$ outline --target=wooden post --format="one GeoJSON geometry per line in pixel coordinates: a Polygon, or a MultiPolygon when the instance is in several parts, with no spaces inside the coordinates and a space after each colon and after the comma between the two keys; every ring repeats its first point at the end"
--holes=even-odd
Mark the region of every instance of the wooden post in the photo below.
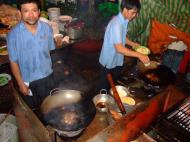
{"type": "Polygon", "coordinates": [[[46,128],[37,117],[33,112],[26,104],[23,100],[19,95],[18,93],[13,86],[13,84],[10,84],[10,88],[13,96],[14,96],[15,99],[14,110],[18,126],[19,134],[19,136],[20,142],[26,142],[30,141],[35,142],[51,142],[51,141],[48,130],[46,128]]]}

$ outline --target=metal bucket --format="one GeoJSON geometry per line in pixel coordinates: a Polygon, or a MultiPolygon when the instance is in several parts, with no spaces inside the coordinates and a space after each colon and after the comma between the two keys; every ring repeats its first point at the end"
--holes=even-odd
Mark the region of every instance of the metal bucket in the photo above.
{"type": "Polygon", "coordinates": [[[48,14],[49,20],[54,20],[59,21],[60,12],[60,8],[54,7],[50,8],[48,8],[48,14]]]}
{"type": "Polygon", "coordinates": [[[97,110],[101,112],[107,112],[109,106],[115,103],[114,98],[110,95],[106,93],[108,92],[104,89],[101,89],[99,94],[94,97],[93,100],[94,105],[95,105],[97,110]]]}
{"type": "Polygon", "coordinates": [[[83,34],[83,29],[81,28],[69,27],[65,29],[66,33],[69,37],[71,39],[81,39],[83,34]]]}
{"type": "Polygon", "coordinates": [[[72,17],[68,15],[61,15],[59,18],[59,30],[62,32],[66,31],[65,30],[65,25],[70,23],[72,19],[72,17]]]}

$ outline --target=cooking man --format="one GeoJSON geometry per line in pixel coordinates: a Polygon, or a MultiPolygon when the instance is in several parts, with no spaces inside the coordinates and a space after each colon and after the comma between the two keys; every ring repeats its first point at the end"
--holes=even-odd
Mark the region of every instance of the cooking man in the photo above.
{"type": "Polygon", "coordinates": [[[7,38],[7,42],[10,62],[11,69],[14,76],[18,85],[19,89],[22,94],[24,99],[29,106],[33,109],[38,109],[41,103],[46,96],[49,95],[49,91],[54,87],[54,82],[52,72],[53,72],[52,67],[52,63],[49,51],[55,49],[52,30],[49,25],[39,20],[40,12],[40,4],[38,0],[19,0],[19,9],[21,13],[22,18],[20,22],[10,31],[7,38]]]}
{"type": "Polygon", "coordinates": [[[103,46],[100,54],[99,61],[102,67],[101,69],[100,80],[100,85],[99,89],[103,88],[105,89],[109,89],[109,85],[106,77],[108,73],[111,73],[114,80],[118,80],[117,79],[121,73],[122,68],[124,60],[124,56],[134,57],[138,58],[141,62],[146,63],[150,62],[148,56],[146,56],[137,52],[131,50],[124,46],[126,44],[132,47],[139,46],[139,44],[130,40],[128,37],[126,39],[128,23],[136,17],[141,7],[139,0],[122,0],[121,5],[121,11],[117,16],[113,17],[106,27],[106,31],[105,32],[103,46]]]}

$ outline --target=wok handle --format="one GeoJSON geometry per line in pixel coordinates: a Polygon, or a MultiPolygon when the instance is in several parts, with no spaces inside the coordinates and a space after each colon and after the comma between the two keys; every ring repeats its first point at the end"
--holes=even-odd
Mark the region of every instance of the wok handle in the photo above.
{"type": "Polygon", "coordinates": [[[116,102],[120,110],[123,115],[126,114],[126,111],[122,103],[118,93],[114,84],[111,74],[109,74],[111,73],[107,74],[107,78],[110,85],[113,91],[113,95],[116,102]]]}

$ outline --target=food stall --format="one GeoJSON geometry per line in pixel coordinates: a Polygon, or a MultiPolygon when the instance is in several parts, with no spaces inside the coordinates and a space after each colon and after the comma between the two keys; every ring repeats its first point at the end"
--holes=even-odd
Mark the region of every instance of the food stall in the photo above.
{"type": "MultiPolygon", "coordinates": [[[[96,105],[87,106],[86,109],[95,110],[95,115],[93,112],[92,118],[79,135],[73,137],[73,133],[71,133],[72,137],[67,137],[63,136],[51,126],[44,123],[40,116],[39,112],[34,112],[30,110],[20,96],[17,89],[14,85],[14,79],[10,80],[4,85],[0,87],[1,93],[10,95],[12,100],[13,104],[10,108],[14,110],[12,112],[16,117],[18,125],[18,130],[20,141],[23,142],[30,140],[35,142],[48,141],[58,142],[65,141],[82,142],[87,141],[92,142],[119,141],[124,142],[137,139],[144,135],[147,137],[151,137],[152,135],[147,136],[150,129],[158,128],[157,120],[161,115],[165,113],[176,104],[187,98],[189,91],[188,83],[184,82],[180,75],[175,80],[173,77],[169,78],[171,74],[163,74],[160,78],[149,72],[149,74],[142,74],[147,70],[155,71],[159,65],[157,63],[161,60],[153,60],[152,64],[147,67],[142,64],[133,64],[132,60],[126,57],[126,62],[122,78],[113,84],[120,85],[128,89],[130,96],[135,102],[132,107],[127,106],[124,108],[126,112],[122,116],[120,112],[110,113],[110,111],[99,112],[96,105]],[[162,78],[166,79],[162,82],[164,85],[153,84],[162,78]]],[[[93,97],[97,95],[97,90],[94,89],[98,81],[98,76],[100,67],[98,63],[99,49],[101,46],[101,42],[92,44],[98,46],[95,50],[88,50],[80,48],[88,44],[90,40],[78,39],[80,40],[69,40],[69,42],[62,45],[51,53],[52,57],[54,71],[54,75],[56,79],[57,87],[63,89],[72,89],[80,91],[85,94],[82,96],[89,102],[93,103],[93,97]]],[[[0,55],[0,65],[1,69],[4,68],[2,72],[6,72],[11,74],[8,63],[8,55],[0,55]]],[[[109,95],[113,97],[111,91],[105,94],[109,95]]],[[[15,23],[10,22],[11,27],[15,23]]],[[[3,47],[6,43],[2,41],[3,47]]],[[[156,71],[157,75],[162,75],[156,71]]],[[[56,108],[59,103],[55,103],[56,108]]],[[[101,105],[100,107],[105,107],[105,105],[101,105]]],[[[59,112],[55,115],[59,116],[59,112]]],[[[189,99],[186,100],[189,104],[189,99]]],[[[155,59],[155,56],[151,57],[155,59]]],[[[75,118],[73,115],[71,118],[75,118]]],[[[68,122],[70,123],[70,118],[68,122]]],[[[49,111],[51,111],[48,107],[49,111]]]]}
{"type": "MultiPolygon", "coordinates": [[[[15,98],[14,109],[14,113],[17,119],[18,124],[19,128],[19,135],[22,141],[27,141],[28,139],[32,139],[35,141],[53,141],[57,142],[62,141],[108,141],[120,139],[124,141],[135,139],[140,134],[146,133],[147,128],[154,122],[155,122],[160,115],[167,110],[172,106],[185,98],[188,93],[188,89],[183,86],[185,83],[180,81],[175,83],[178,85],[173,85],[166,87],[162,90],[157,90],[158,92],[150,92],[142,88],[142,81],[132,79],[130,75],[131,73],[126,72],[124,77],[125,78],[114,83],[117,85],[124,85],[130,89],[132,95],[131,96],[135,101],[135,105],[131,108],[126,108],[126,115],[120,119],[114,120],[115,116],[113,116],[109,113],[96,111],[96,114],[91,122],[79,136],[72,138],[60,138],[59,136],[51,126],[44,125],[36,114],[29,109],[23,101],[15,88],[12,88],[11,84],[5,86],[1,89],[6,89],[5,93],[9,93],[15,98]]],[[[58,87],[64,89],[66,88],[78,90],[85,92],[85,96],[91,101],[96,94],[94,90],[94,85],[99,82],[96,80],[97,74],[97,70],[98,66],[97,62],[97,58],[94,58],[95,55],[88,55],[76,52],[72,46],[69,46],[65,48],[58,48],[53,55],[53,59],[56,79],[59,83],[58,87]],[[69,75],[65,74],[65,70],[69,71],[69,75]],[[81,67],[81,61],[84,64],[81,67]],[[93,75],[94,77],[88,78],[93,75]],[[63,84],[67,84],[66,86],[63,84]]],[[[142,64],[139,64],[140,68],[142,70],[142,64]]]]}
{"type": "MultiPolygon", "coordinates": [[[[57,142],[62,141],[76,141],[80,142],[85,141],[113,141],[117,140],[124,141],[129,141],[133,140],[144,133],[154,126],[154,124],[160,115],[167,111],[171,107],[178,103],[186,97],[185,93],[184,93],[175,86],[170,86],[165,89],[161,92],[150,98],[145,97],[143,94],[139,94],[133,96],[134,100],[136,101],[136,105],[131,108],[126,109],[126,115],[117,119],[113,114],[113,116],[109,113],[96,111],[96,114],[91,122],[79,136],[70,138],[66,137],[60,137],[59,135],[51,126],[45,125],[42,123],[34,112],[32,112],[19,96],[17,91],[13,88],[11,88],[11,83],[9,87],[8,93],[9,92],[14,96],[15,100],[14,109],[14,113],[17,119],[19,134],[21,141],[28,141],[28,139],[33,139],[33,141],[53,141],[57,142]]],[[[94,96],[91,91],[88,95],[94,96]]]]}

